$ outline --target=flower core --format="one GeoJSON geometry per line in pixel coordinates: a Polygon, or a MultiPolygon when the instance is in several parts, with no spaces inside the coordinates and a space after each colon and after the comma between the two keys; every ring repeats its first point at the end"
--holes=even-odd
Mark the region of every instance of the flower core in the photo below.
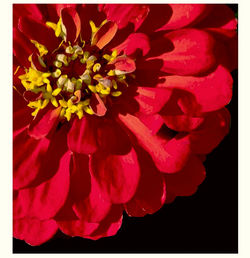
{"type": "MultiPolygon", "coordinates": [[[[123,91],[129,85],[126,81],[128,76],[133,77],[132,73],[135,69],[135,63],[132,59],[118,53],[115,49],[109,51],[102,49],[105,45],[100,38],[104,26],[111,26],[108,21],[104,20],[98,28],[93,21],[89,22],[91,27],[92,33],[91,37],[89,41],[83,41],[80,36],[73,44],[67,39],[67,31],[60,18],[57,24],[50,22],[46,22],[46,25],[55,31],[55,36],[61,38],[62,40],[58,47],[52,51],[48,51],[47,47],[32,39],[31,41],[40,53],[34,54],[29,57],[30,67],[25,69],[25,74],[20,75],[19,78],[25,89],[24,98],[29,102],[28,106],[34,109],[31,116],[36,116],[40,110],[44,109],[47,105],[52,105],[57,108],[61,118],[65,118],[69,121],[74,113],[80,120],[85,114],[103,116],[106,112],[106,107],[112,103],[112,99],[121,95],[123,91]],[[97,103],[102,106],[102,112],[97,113],[93,107],[93,103],[97,103]]],[[[108,37],[111,31],[108,31],[102,38],[108,37]]]]}

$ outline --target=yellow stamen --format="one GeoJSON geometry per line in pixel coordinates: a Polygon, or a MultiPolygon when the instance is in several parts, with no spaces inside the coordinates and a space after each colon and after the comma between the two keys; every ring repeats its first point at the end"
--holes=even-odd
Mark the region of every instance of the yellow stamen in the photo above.
{"type": "Polygon", "coordinates": [[[31,40],[31,41],[35,46],[38,50],[40,54],[40,56],[46,55],[48,52],[47,48],[43,45],[34,40],[31,40]]]}

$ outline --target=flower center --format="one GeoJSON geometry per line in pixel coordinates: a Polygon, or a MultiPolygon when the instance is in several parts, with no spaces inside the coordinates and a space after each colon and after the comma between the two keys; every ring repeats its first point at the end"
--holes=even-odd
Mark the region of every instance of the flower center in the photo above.
{"type": "Polygon", "coordinates": [[[25,74],[20,75],[19,78],[25,89],[26,100],[28,100],[28,106],[33,109],[32,116],[36,116],[39,111],[50,105],[55,108],[60,108],[60,117],[69,120],[76,115],[80,120],[85,114],[94,115],[104,115],[104,113],[98,113],[93,106],[95,102],[103,106],[105,110],[113,98],[119,97],[128,86],[127,80],[129,75],[133,79],[132,73],[135,69],[135,64],[133,60],[124,55],[118,55],[117,50],[107,51],[100,49],[96,43],[96,36],[98,32],[107,22],[106,20],[98,27],[90,20],[90,24],[92,31],[91,39],[87,42],[80,39],[72,45],[71,42],[66,40],[66,30],[61,18],[57,24],[47,22],[46,25],[52,28],[55,32],[55,37],[61,37],[62,41],[60,45],[50,53],[45,46],[34,40],[31,41],[39,51],[38,55],[33,54],[28,58],[31,64],[29,68],[25,70],[25,74]],[[26,97],[31,94],[32,100],[26,97]]]}

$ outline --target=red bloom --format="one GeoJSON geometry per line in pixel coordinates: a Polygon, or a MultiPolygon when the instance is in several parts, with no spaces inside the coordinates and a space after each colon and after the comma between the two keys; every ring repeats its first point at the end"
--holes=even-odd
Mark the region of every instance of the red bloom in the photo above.
{"type": "Polygon", "coordinates": [[[154,5],[113,4],[97,5],[52,5],[14,4],[14,43],[14,113],[13,117],[14,139],[14,203],[14,237],[21,239],[32,245],[38,245],[50,239],[58,229],[68,235],[95,239],[116,234],[122,223],[123,210],[130,216],[142,216],[156,212],[166,202],[173,201],[175,197],[192,195],[206,176],[201,157],[211,152],[229,131],[230,115],[224,107],[230,102],[232,91],[232,80],[230,71],[236,67],[236,22],[233,12],[225,5],[182,4],[154,5]]]}

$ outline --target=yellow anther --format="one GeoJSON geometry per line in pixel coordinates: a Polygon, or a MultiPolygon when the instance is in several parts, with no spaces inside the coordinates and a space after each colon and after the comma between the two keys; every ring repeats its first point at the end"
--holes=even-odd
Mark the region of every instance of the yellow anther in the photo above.
{"type": "Polygon", "coordinates": [[[51,100],[52,105],[56,107],[58,107],[58,103],[55,97],[52,97],[51,100]]]}
{"type": "Polygon", "coordinates": [[[57,81],[57,86],[59,87],[63,87],[63,86],[66,82],[68,79],[67,75],[61,75],[57,81]]]}
{"type": "Polygon", "coordinates": [[[63,99],[59,100],[59,103],[62,107],[67,108],[68,107],[67,102],[63,99]]]}
{"type": "Polygon", "coordinates": [[[54,90],[53,89],[52,96],[56,96],[60,93],[62,89],[60,88],[58,88],[54,90]]]}
{"type": "Polygon", "coordinates": [[[63,117],[65,114],[65,110],[66,112],[65,108],[62,108],[60,112],[60,117],[63,117]]]}
{"type": "Polygon", "coordinates": [[[75,83],[73,83],[69,78],[64,85],[65,87],[68,92],[72,92],[73,94],[74,90],[75,83]]]}
{"type": "Polygon", "coordinates": [[[95,86],[89,85],[88,84],[88,88],[92,91],[90,92],[96,93],[97,91],[95,86]]]}
{"type": "Polygon", "coordinates": [[[100,63],[96,63],[93,67],[93,72],[98,72],[100,70],[101,66],[101,64],[100,63]]]}
{"type": "Polygon", "coordinates": [[[107,74],[109,76],[115,76],[116,75],[114,70],[110,70],[107,74]]]}
{"type": "Polygon", "coordinates": [[[47,84],[46,90],[48,91],[46,92],[52,93],[52,88],[50,84],[47,84]]]}
{"type": "Polygon", "coordinates": [[[91,20],[90,19],[89,23],[91,27],[92,33],[93,34],[97,32],[98,31],[98,27],[96,27],[95,23],[91,20]]]}
{"type": "Polygon", "coordinates": [[[83,58],[86,60],[89,58],[90,54],[88,51],[85,51],[83,55],[83,58]]]}
{"type": "Polygon", "coordinates": [[[91,76],[90,75],[86,73],[86,74],[81,75],[80,77],[83,82],[88,85],[91,84],[91,76]]]}
{"type": "Polygon", "coordinates": [[[48,52],[47,48],[43,45],[34,40],[31,40],[31,41],[35,46],[38,50],[40,54],[40,56],[46,55],[48,52]]]}
{"type": "Polygon", "coordinates": [[[42,103],[41,109],[45,108],[48,104],[49,103],[49,99],[45,99],[42,103]]]}
{"type": "Polygon", "coordinates": [[[56,57],[57,61],[59,61],[65,65],[66,66],[68,66],[68,63],[67,56],[63,54],[58,54],[56,57]]]}
{"type": "Polygon", "coordinates": [[[77,115],[80,120],[83,116],[83,110],[80,110],[76,112],[77,115]]]}
{"type": "Polygon", "coordinates": [[[84,106],[83,109],[85,112],[91,115],[95,114],[91,107],[87,106],[84,106]]]}
{"type": "Polygon", "coordinates": [[[110,61],[111,57],[110,55],[106,54],[104,54],[103,57],[105,59],[108,61],[110,61]]]}
{"type": "Polygon", "coordinates": [[[57,27],[57,24],[56,24],[52,22],[46,22],[46,25],[51,28],[55,31],[57,27]]]}
{"type": "Polygon", "coordinates": [[[112,60],[116,58],[118,53],[119,52],[115,49],[116,50],[113,50],[111,55],[113,59],[112,60]]]}
{"type": "Polygon", "coordinates": [[[77,79],[76,83],[75,90],[80,90],[82,87],[82,80],[81,79],[77,79]]]}
{"type": "Polygon", "coordinates": [[[103,85],[103,84],[100,83],[96,85],[96,88],[97,92],[102,93],[100,94],[106,95],[110,94],[110,88],[103,85]]]}
{"type": "Polygon", "coordinates": [[[56,69],[56,71],[52,73],[52,77],[54,78],[58,78],[61,74],[61,70],[60,69],[56,69]]]}
{"type": "Polygon", "coordinates": [[[98,81],[103,78],[102,75],[98,74],[97,74],[93,76],[93,79],[98,81]]]}
{"type": "Polygon", "coordinates": [[[73,54],[74,52],[74,50],[72,46],[68,46],[65,50],[66,53],[69,54],[73,54]]]}
{"type": "Polygon", "coordinates": [[[123,93],[120,91],[114,91],[116,92],[112,92],[111,95],[115,97],[117,97],[121,95],[123,93]]]}
{"type": "Polygon", "coordinates": [[[56,60],[56,61],[53,62],[53,63],[57,68],[61,68],[62,67],[62,63],[56,60]]]}
{"type": "Polygon", "coordinates": [[[78,55],[83,55],[83,51],[81,47],[78,45],[74,45],[76,46],[73,46],[74,53],[78,55]]]}
{"type": "Polygon", "coordinates": [[[118,88],[118,86],[115,80],[112,80],[113,88],[116,89],[118,88]]]}
{"type": "Polygon", "coordinates": [[[71,99],[70,98],[67,102],[67,105],[70,109],[73,105],[73,103],[71,99]]]}

